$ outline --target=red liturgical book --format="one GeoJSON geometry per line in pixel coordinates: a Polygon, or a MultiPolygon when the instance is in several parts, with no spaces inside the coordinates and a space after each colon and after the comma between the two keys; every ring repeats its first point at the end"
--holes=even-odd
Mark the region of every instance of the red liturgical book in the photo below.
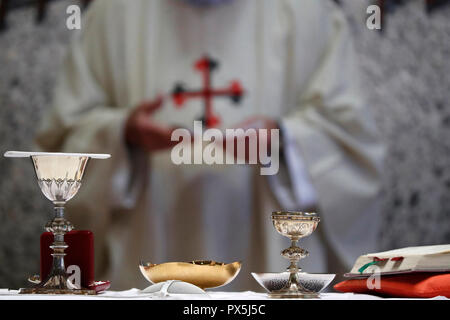
{"type": "MultiPolygon", "coordinates": [[[[64,257],[66,269],[73,265],[79,267],[81,272],[81,285],[85,288],[91,287],[94,283],[94,237],[92,231],[80,230],[74,230],[64,235],[64,240],[69,247],[65,250],[66,256],[64,257]]],[[[44,232],[40,238],[40,278],[45,280],[49,273],[50,273],[53,261],[53,257],[51,256],[52,250],[49,246],[53,243],[53,234],[49,232],[44,232]]]]}

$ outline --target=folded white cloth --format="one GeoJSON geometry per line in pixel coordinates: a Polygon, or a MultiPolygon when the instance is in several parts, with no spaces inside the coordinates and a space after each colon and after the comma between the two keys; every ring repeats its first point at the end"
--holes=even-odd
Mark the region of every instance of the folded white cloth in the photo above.
{"type": "Polygon", "coordinates": [[[150,286],[143,290],[142,289],[142,293],[151,293],[159,295],[165,297],[171,294],[206,294],[204,290],[190,283],[185,282],[178,280],[168,280],[168,281],[157,283],[150,286]]]}

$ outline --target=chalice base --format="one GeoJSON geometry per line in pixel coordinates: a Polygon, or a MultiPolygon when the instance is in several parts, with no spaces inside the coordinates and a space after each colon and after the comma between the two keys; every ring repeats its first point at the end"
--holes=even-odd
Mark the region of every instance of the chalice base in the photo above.
{"type": "Polygon", "coordinates": [[[81,289],[71,288],[67,285],[67,278],[65,275],[53,274],[48,277],[44,282],[38,283],[33,287],[29,288],[22,288],[19,290],[19,294],[62,294],[85,295],[97,295],[95,290],[80,288],[81,289]]]}
{"type": "Polygon", "coordinates": [[[307,290],[301,285],[297,283],[292,283],[287,285],[283,288],[282,289],[270,292],[269,296],[272,298],[297,298],[308,299],[319,298],[319,293],[307,290]]]}
{"type": "Polygon", "coordinates": [[[95,290],[85,289],[66,289],[46,288],[22,288],[19,290],[19,294],[62,294],[83,295],[96,295],[96,291],[95,290]]]}
{"type": "Polygon", "coordinates": [[[305,292],[294,290],[292,290],[288,288],[285,288],[280,290],[274,291],[273,291],[268,295],[272,298],[280,299],[280,298],[284,299],[285,298],[296,298],[309,299],[318,298],[320,297],[319,293],[311,292],[305,292]]]}

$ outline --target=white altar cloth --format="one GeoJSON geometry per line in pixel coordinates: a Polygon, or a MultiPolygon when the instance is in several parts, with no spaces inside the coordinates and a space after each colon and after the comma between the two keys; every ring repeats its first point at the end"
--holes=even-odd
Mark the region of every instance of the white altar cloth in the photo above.
{"type": "MultiPolygon", "coordinates": [[[[18,294],[18,290],[0,289],[0,300],[152,300],[215,300],[271,300],[267,294],[249,291],[241,292],[220,292],[210,291],[205,294],[171,294],[164,296],[158,293],[143,293],[138,289],[134,288],[126,291],[107,291],[94,296],[72,295],[40,295],[18,294]]],[[[387,300],[385,298],[364,294],[342,293],[322,293],[318,300],[387,300]]],[[[450,300],[445,297],[439,296],[431,299],[431,300],[450,300]]],[[[411,299],[389,298],[389,300],[413,300],[411,299]]],[[[430,299],[415,299],[418,300],[430,300],[430,299]]]]}

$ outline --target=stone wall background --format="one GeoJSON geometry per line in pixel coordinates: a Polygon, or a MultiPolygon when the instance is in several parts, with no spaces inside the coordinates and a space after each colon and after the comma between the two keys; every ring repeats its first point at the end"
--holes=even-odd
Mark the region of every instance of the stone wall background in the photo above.
{"type": "MultiPolygon", "coordinates": [[[[450,6],[444,7],[430,15],[425,12],[422,0],[410,0],[389,15],[383,33],[368,30],[365,26],[365,10],[370,0],[340,0],[350,23],[363,72],[364,87],[382,136],[388,148],[388,154],[385,167],[383,201],[383,230],[379,237],[382,250],[411,245],[450,243],[450,75],[450,6]]],[[[47,19],[40,25],[34,24],[35,10],[28,8],[15,10],[8,16],[9,30],[0,34],[0,151],[30,149],[36,127],[44,110],[49,106],[54,80],[71,34],[65,27],[66,9],[74,0],[51,1],[47,19]]],[[[25,159],[6,159],[0,156],[0,287],[16,288],[26,285],[26,277],[39,271],[39,236],[45,223],[51,216],[51,205],[42,195],[38,188],[30,162],[25,159]]]]}

